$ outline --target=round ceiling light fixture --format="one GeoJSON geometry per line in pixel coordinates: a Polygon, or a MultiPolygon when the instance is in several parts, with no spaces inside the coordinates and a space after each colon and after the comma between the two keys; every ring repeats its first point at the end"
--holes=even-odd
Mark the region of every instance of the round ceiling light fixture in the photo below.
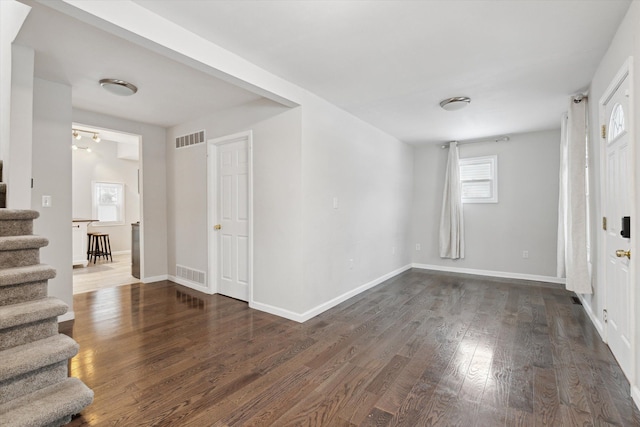
{"type": "Polygon", "coordinates": [[[125,81],[117,79],[112,79],[108,78],[106,79],[101,79],[99,82],[102,87],[106,90],[114,94],[121,96],[128,96],[132,95],[136,93],[138,89],[135,85],[125,81]]]}
{"type": "Polygon", "coordinates": [[[467,106],[472,100],[468,97],[453,97],[444,100],[439,103],[440,107],[448,111],[456,111],[461,109],[467,106]]]}

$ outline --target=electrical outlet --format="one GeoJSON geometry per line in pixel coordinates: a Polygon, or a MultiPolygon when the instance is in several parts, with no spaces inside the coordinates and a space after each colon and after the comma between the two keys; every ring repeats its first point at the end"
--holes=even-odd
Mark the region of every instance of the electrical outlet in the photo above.
{"type": "Polygon", "coordinates": [[[349,268],[351,271],[354,267],[354,259],[349,259],[349,268]]]}
{"type": "Polygon", "coordinates": [[[415,246],[416,251],[420,251],[421,249],[421,244],[417,243],[415,246]]]}
{"type": "Polygon", "coordinates": [[[528,259],[529,257],[529,251],[525,250],[522,253],[522,258],[524,259],[528,259]]]}
{"type": "Polygon", "coordinates": [[[391,251],[392,255],[395,255],[396,251],[396,247],[394,246],[393,246],[391,251]]]}
{"type": "Polygon", "coordinates": [[[337,197],[333,197],[333,209],[338,209],[338,199],[337,197]]]}

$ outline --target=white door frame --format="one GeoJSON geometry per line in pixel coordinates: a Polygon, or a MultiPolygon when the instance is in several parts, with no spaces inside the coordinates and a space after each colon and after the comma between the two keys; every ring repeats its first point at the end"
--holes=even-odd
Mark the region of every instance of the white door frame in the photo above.
{"type": "MultiPolygon", "coordinates": [[[[601,192],[600,203],[603,211],[606,204],[606,188],[605,183],[607,171],[606,147],[601,134],[601,124],[608,124],[605,105],[610,99],[627,76],[629,77],[629,92],[628,129],[630,140],[630,155],[631,162],[635,163],[636,153],[635,129],[633,73],[633,57],[629,57],[618,72],[600,99],[598,106],[599,119],[598,130],[598,144],[600,148],[600,186],[601,192]]],[[[630,264],[631,320],[630,330],[631,346],[631,365],[628,379],[633,387],[637,374],[635,361],[638,354],[636,335],[636,290],[635,291],[637,268],[633,258],[638,259],[638,247],[635,235],[638,231],[632,227],[632,232],[630,242],[632,258],[630,264]]],[[[606,231],[599,227],[601,237],[598,252],[598,260],[600,283],[598,290],[601,294],[599,299],[602,303],[602,308],[607,308],[606,277],[606,231]]],[[[631,207],[631,220],[636,222],[637,216],[635,175],[635,165],[631,166],[630,171],[632,175],[630,179],[631,207]]],[[[608,328],[603,322],[603,341],[608,343],[608,328]]],[[[607,221],[621,220],[618,218],[607,218],[607,221]]],[[[597,318],[601,318],[602,314],[594,313],[597,318]]]]}
{"type": "Polygon", "coordinates": [[[213,294],[218,293],[217,274],[217,261],[218,259],[216,234],[214,230],[214,225],[218,224],[217,211],[217,195],[218,191],[217,172],[217,150],[218,146],[245,139],[247,140],[248,160],[248,211],[249,215],[248,222],[249,233],[248,268],[248,280],[249,284],[248,291],[248,302],[250,305],[253,300],[253,142],[252,131],[246,131],[213,139],[207,140],[207,227],[208,249],[208,278],[207,285],[208,293],[213,294]]]}

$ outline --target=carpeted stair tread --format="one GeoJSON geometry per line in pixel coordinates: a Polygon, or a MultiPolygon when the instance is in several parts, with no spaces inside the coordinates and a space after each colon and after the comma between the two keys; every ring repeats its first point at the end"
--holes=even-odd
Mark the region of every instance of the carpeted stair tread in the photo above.
{"type": "Polygon", "coordinates": [[[25,283],[37,282],[51,279],[56,276],[56,270],[53,268],[45,264],[38,264],[36,265],[0,269],[0,286],[6,286],[25,283]]]}
{"type": "Polygon", "coordinates": [[[59,316],[67,312],[68,306],[62,301],[53,297],[48,297],[42,299],[0,307],[0,329],[10,328],[11,327],[59,316]]]}
{"type": "Polygon", "coordinates": [[[79,346],[74,340],[63,334],[59,334],[54,336],[5,350],[0,353],[0,358],[3,362],[0,365],[0,382],[13,377],[74,357],[78,353],[79,346]]]}
{"type": "Polygon", "coordinates": [[[5,209],[0,210],[0,221],[9,220],[31,220],[35,219],[39,217],[39,212],[32,210],[5,209]]]}
{"type": "Polygon", "coordinates": [[[0,237],[0,251],[22,250],[31,249],[38,249],[48,245],[48,239],[40,236],[30,235],[26,236],[4,236],[0,237]]]}
{"type": "Polygon", "coordinates": [[[77,378],[67,378],[66,380],[5,403],[0,406],[0,427],[31,427],[46,426],[64,418],[78,413],[93,401],[93,392],[77,378]]]}

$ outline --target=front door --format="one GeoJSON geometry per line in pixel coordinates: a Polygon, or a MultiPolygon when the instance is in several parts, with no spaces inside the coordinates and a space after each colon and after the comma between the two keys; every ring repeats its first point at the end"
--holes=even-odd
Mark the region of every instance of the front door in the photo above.
{"type": "Polygon", "coordinates": [[[621,235],[622,217],[631,215],[632,193],[631,181],[632,177],[630,165],[631,159],[631,136],[628,128],[630,119],[629,110],[630,99],[629,76],[627,73],[603,104],[605,123],[603,131],[606,146],[605,183],[605,204],[603,208],[607,220],[605,250],[606,248],[606,305],[607,315],[606,332],[607,342],[625,374],[630,378],[632,358],[632,332],[631,311],[632,305],[630,265],[630,239],[621,235]]]}
{"type": "Polygon", "coordinates": [[[218,293],[245,301],[249,300],[249,173],[248,138],[241,138],[230,142],[217,145],[217,181],[217,223],[214,228],[217,236],[217,270],[216,274],[218,293]]]}

